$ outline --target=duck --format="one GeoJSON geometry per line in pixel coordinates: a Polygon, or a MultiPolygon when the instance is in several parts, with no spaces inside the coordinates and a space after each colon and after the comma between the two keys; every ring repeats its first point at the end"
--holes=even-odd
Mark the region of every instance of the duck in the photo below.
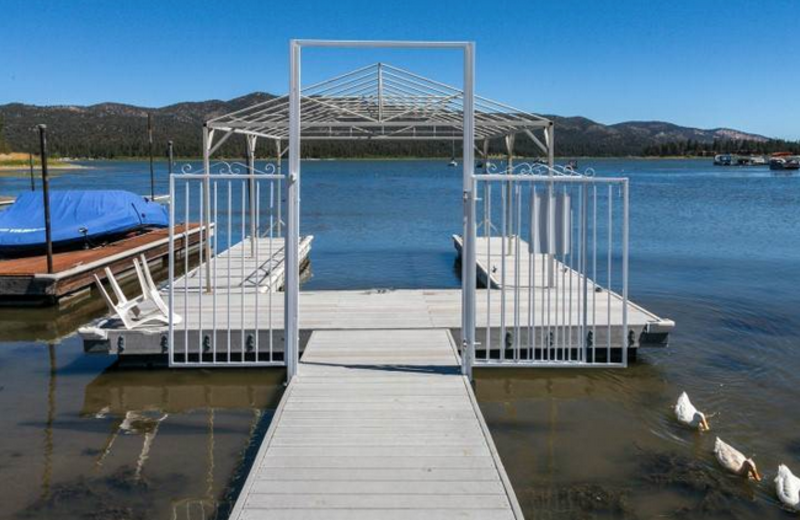
{"type": "Polygon", "coordinates": [[[783,505],[796,512],[800,511],[800,478],[796,477],[786,465],[781,464],[778,469],[778,473],[774,481],[776,485],[776,492],[779,499],[783,505]]]}
{"type": "Polygon", "coordinates": [[[702,432],[709,431],[710,427],[707,421],[705,414],[697,410],[690,400],[687,393],[683,392],[679,397],[674,409],[677,420],[682,424],[691,428],[697,429],[702,432]]]}
{"type": "Polygon", "coordinates": [[[743,454],[717,437],[715,442],[714,453],[721,466],[732,473],[750,478],[760,482],[761,476],[758,471],[755,462],[750,458],[745,457],[743,454]]]}

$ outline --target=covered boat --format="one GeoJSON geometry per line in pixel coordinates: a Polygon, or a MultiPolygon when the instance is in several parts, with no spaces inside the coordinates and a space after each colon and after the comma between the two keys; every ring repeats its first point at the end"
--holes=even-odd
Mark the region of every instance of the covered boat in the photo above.
{"type": "MultiPolygon", "coordinates": [[[[166,208],[139,195],[122,190],[70,190],[50,192],[50,204],[51,234],[54,247],[63,248],[88,246],[139,230],[149,228],[167,227],[169,222],[166,208]]],[[[0,256],[9,256],[43,251],[46,243],[43,196],[41,192],[27,192],[20,195],[10,207],[0,213],[0,256]]]]}

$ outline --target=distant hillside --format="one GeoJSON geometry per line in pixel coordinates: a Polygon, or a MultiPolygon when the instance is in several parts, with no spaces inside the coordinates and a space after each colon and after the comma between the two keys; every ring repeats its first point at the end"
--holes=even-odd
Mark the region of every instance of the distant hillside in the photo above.
{"type": "MultiPolygon", "coordinates": [[[[13,103],[0,106],[0,148],[6,141],[9,148],[16,151],[36,150],[37,140],[32,128],[40,122],[48,125],[51,154],[69,157],[134,157],[147,155],[147,112],[153,113],[155,150],[158,155],[163,155],[168,140],[174,140],[176,154],[183,156],[198,156],[202,154],[201,123],[212,117],[273,98],[271,94],[256,92],[227,101],[215,100],[180,103],[160,108],[149,108],[113,103],[105,103],[89,106],[38,106],[13,103]]],[[[767,137],[724,128],[705,130],[685,127],[663,122],[629,122],[606,125],[581,117],[548,116],[556,122],[556,151],[559,156],[597,156],[658,155],[663,150],[673,150],[672,143],[681,143],[675,150],[699,151],[736,148],[743,146],[752,147],[769,142],[767,137]],[[718,143],[729,143],[724,148],[718,143]]],[[[350,143],[318,141],[304,145],[303,155],[349,157],[386,154],[397,156],[448,156],[451,152],[449,143],[423,142],[370,142],[350,143]]],[[[232,139],[220,150],[223,155],[241,156],[244,149],[243,142],[232,139]]],[[[517,150],[519,154],[536,155],[537,149],[526,139],[518,139],[517,150]]],[[[274,151],[264,143],[260,154],[270,154],[274,151]]],[[[501,152],[500,143],[495,143],[495,152],[501,152]]]]}

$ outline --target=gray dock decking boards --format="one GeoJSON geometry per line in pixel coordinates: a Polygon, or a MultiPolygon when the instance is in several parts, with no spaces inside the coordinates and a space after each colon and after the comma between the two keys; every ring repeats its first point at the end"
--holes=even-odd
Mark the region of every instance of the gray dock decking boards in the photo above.
{"type": "Polygon", "coordinates": [[[460,363],[452,339],[446,330],[330,330],[313,332],[295,377],[287,389],[232,513],[231,519],[443,519],[520,519],[522,514],[467,379],[460,374],[460,363]]]}

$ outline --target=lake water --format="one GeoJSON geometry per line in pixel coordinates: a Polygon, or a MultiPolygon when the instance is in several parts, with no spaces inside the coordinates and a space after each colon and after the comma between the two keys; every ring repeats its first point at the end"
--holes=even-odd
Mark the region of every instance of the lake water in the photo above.
{"type": "MultiPolygon", "coordinates": [[[[628,370],[536,370],[477,372],[476,394],[527,518],[548,519],[597,518],[787,518],[774,497],[772,478],[780,462],[800,473],[800,257],[800,175],[774,175],[767,168],[718,168],[703,160],[583,160],[580,167],[594,167],[600,175],[625,175],[631,178],[631,298],[677,325],[668,348],[645,350],[628,370]],[[711,454],[715,434],[754,456],[765,478],[761,484],[743,482],[719,471],[711,454]],[[713,434],[702,435],[678,428],[669,408],[683,389],[709,413],[713,434]]],[[[225,517],[243,473],[282,393],[280,371],[186,371],[119,369],[108,358],[83,356],[79,339],[69,332],[98,312],[96,307],[59,313],[0,308],[0,512],[0,518],[176,518],[225,517]]],[[[460,230],[460,172],[441,161],[316,161],[303,163],[302,232],[315,235],[309,289],[459,287],[450,235],[460,230]]],[[[91,170],[55,175],[52,188],[117,188],[149,192],[148,165],[143,162],[93,162],[91,170]]],[[[30,186],[26,177],[0,177],[0,195],[12,195],[30,186]]],[[[158,164],[158,192],[166,192],[165,165],[158,164]]]]}

